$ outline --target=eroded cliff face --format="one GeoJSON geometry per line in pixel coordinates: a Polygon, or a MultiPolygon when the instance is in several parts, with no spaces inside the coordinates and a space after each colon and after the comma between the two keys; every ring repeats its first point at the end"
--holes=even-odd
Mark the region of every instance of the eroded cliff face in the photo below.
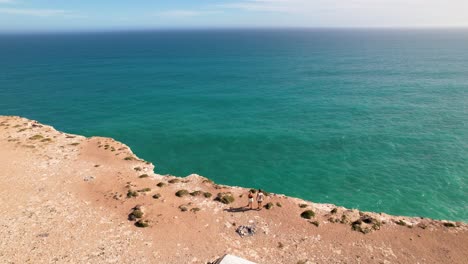
{"type": "Polygon", "coordinates": [[[53,262],[64,263],[205,263],[227,253],[233,254],[260,263],[439,263],[443,262],[464,263],[468,257],[468,226],[464,223],[395,216],[352,210],[328,204],[319,204],[275,194],[266,195],[262,210],[250,210],[246,207],[249,189],[219,185],[201,176],[193,175],[184,178],[155,174],[153,164],[140,159],[125,145],[110,138],[95,137],[89,138],[63,133],[38,122],[18,117],[0,116],[0,210],[2,214],[0,221],[0,262],[27,263],[53,262]],[[241,236],[236,232],[241,226],[251,228],[253,235],[241,236]]]}

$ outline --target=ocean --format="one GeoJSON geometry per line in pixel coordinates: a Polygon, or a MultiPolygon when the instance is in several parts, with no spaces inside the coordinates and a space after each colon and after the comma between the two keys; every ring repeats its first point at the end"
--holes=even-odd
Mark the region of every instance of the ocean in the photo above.
{"type": "Polygon", "coordinates": [[[220,30],[169,30],[130,32],[15,34],[0,34],[0,115],[19,115],[51,125],[62,131],[90,136],[106,136],[127,143],[138,156],[154,163],[156,173],[183,176],[196,173],[223,184],[257,188],[323,203],[332,203],[350,208],[401,215],[468,221],[468,30],[460,29],[408,30],[384,29],[304,29],[220,30]]]}

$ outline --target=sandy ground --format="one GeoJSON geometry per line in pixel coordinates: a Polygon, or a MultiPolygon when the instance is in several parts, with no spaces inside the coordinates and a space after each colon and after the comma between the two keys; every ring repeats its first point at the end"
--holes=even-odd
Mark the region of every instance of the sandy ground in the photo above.
{"type": "Polygon", "coordinates": [[[179,178],[155,174],[153,165],[140,159],[126,146],[109,138],[95,137],[90,138],[62,133],[50,127],[24,118],[0,116],[0,219],[0,263],[206,263],[228,253],[259,263],[468,263],[468,224],[417,218],[411,218],[361,212],[327,204],[318,204],[280,195],[270,194],[264,202],[273,204],[272,209],[246,210],[248,189],[218,185],[198,175],[179,178]],[[138,227],[128,218],[134,207],[139,207],[143,214],[141,220],[150,226],[144,228],[138,227]],[[242,225],[255,226],[256,232],[254,236],[242,237],[235,230],[242,225]],[[214,200],[218,193],[230,192],[235,199],[230,205],[214,200]],[[198,191],[203,193],[178,197],[174,194],[179,190],[198,191]],[[316,216],[309,220],[300,216],[304,210],[313,210],[316,216]],[[138,193],[137,197],[127,197],[128,191],[138,193]],[[208,199],[204,192],[213,194],[208,199]]]}

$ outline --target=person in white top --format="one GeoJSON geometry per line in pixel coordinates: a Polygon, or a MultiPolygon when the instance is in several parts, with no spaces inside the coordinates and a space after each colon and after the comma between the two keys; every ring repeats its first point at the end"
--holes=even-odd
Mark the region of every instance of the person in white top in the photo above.
{"type": "Polygon", "coordinates": [[[264,195],[261,189],[258,190],[257,198],[258,206],[258,210],[261,210],[262,208],[262,204],[264,199],[264,195]]]}

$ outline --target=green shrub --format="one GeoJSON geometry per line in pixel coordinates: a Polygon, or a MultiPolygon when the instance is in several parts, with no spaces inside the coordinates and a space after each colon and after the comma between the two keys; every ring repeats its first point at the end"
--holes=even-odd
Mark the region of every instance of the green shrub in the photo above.
{"type": "Polygon", "coordinates": [[[142,170],[141,167],[135,167],[134,170],[137,171],[141,171],[142,170]]]}
{"type": "Polygon", "coordinates": [[[302,212],[300,216],[303,218],[308,219],[310,219],[314,217],[315,215],[315,213],[311,210],[307,210],[303,212],[302,212]]]}
{"type": "Polygon", "coordinates": [[[281,208],[282,206],[282,204],[278,202],[277,201],[276,206],[281,208]]]}
{"type": "Polygon", "coordinates": [[[127,195],[128,198],[135,197],[139,196],[138,195],[138,194],[137,192],[132,190],[128,190],[127,195]]]}
{"type": "Polygon", "coordinates": [[[337,208],[333,208],[330,212],[330,213],[335,214],[337,213],[337,208]]]}
{"type": "Polygon", "coordinates": [[[142,218],[143,214],[144,213],[140,210],[139,209],[135,209],[131,214],[136,218],[142,218]]]}
{"type": "Polygon", "coordinates": [[[407,225],[406,222],[403,221],[403,220],[399,220],[395,222],[397,225],[406,226],[407,225]]]}
{"type": "Polygon", "coordinates": [[[39,135],[35,135],[29,138],[31,140],[36,140],[43,139],[43,136],[38,134],[39,135]]]}
{"type": "Polygon", "coordinates": [[[180,179],[175,178],[168,181],[168,182],[172,184],[180,182],[180,179]]]}
{"type": "Polygon", "coordinates": [[[207,192],[203,193],[203,194],[205,198],[209,198],[213,196],[212,195],[210,192],[207,192]]]}
{"type": "Polygon", "coordinates": [[[189,192],[186,190],[180,190],[176,192],[175,195],[179,197],[183,197],[184,196],[189,195],[189,192]]]}
{"type": "Polygon", "coordinates": [[[148,227],[149,225],[148,221],[146,220],[138,220],[135,224],[135,226],[142,228],[148,227]]]}
{"type": "Polygon", "coordinates": [[[157,199],[159,199],[161,196],[161,194],[157,193],[159,194],[154,194],[152,197],[152,198],[157,199]]]}
{"type": "Polygon", "coordinates": [[[311,221],[310,223],[316,226],[317,227],[319,227],[319,222],[317,221],[311,221]]]}
{"type": "Polygon", "coordinates": [[[299,204],[300,209],[301,208],[305,208],[309,206],[306,204],[299,204]]]}
{"type": "Polygon", "coordinates": [[[128,156],[124,158],[124,160],[129,161],[133,160],[134,158],[130,156],[128,156]]]}
{"type": "Polygon", "coordinates": [[[150,176],[147,174],[143,174],[138,177],[140,178],[147,178],[150,176]]]}
{"type": "Polygon", "coordinates": [[[216,196],[215,200],[220,202],[224,204],[229,204],[233,202],[234,202],[235,198],[233,197],[231,193],[218,193],[217,198],[216,196]]]}
{"type": "Polygon", "coordinates": [[[202,192],[200,191],[193,191],[195,192],[191,192],[190,195],[193,196],[198,196],[202,195],[202,192]]]}
{"type": "Polygon", "coordinates": [[[151,190],[151,188],[147,188],[149,187],[138,190],[138,192],[150,192],[151,190]]]}
{"type": "Polygon", "coordinates": [[[267,210],[271,210],[269,209],[273,208],[274,204],[273,206],[273,203],[270,202],[268,203],[264,206],[267,210]]]}
{"type": "Polygon", "coordinates": [[[156,185],[161,188],[167,185],[163,182],[160,182],[156,185]]]}
{"type": "Polygon", "coordinates": [[[200,208],[196,207],[194,209],[193,207],[190,211],[195,213],[201,210],[200,208]]]}
{"type": "Polygon", "coordinates": [[[450,222],[447,222],[442,224],[446,227],[456,227],[456,225],[455,224],[450,222]]]}

